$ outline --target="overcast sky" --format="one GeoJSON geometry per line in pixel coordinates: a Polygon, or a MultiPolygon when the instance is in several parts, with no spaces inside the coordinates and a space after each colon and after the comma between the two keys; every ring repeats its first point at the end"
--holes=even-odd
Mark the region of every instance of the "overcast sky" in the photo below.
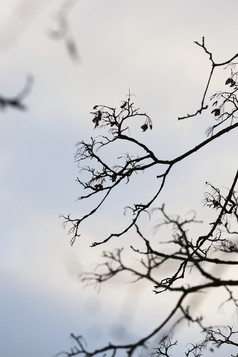
{"type": "MultiPolygon", "coordinates": [[[[111,202],[95,219],[84,225],[83,239],[70,246],[67,231],[63,229],[59,215],[72,212],[79,215],[86,211],[87,207],[75,201],[80,194],[80,189],[75,180],[79,171],[73,160],[77,141],[94,135],[90,112],[95,104],[120,105],[130,90],[135,96],[136,105],[153,118],[154,131],[145,133],[155,152],[163,159],[171,158],[199,143],[211,121],[206,115],[185,121],[177,121],[178,117],[198,109],[209,70],[208,57],[192,42],[205,36],[208,49],[214,53],[214,59],[220,62],[228,59],[238,52],[238,42],[237,1],[203,0],[198,1],[190,0],[167,1],[153,0],[77,0],[70,14],[71,31],[78,48],[80,59],[79,63],[73,62],[63,43],[49,38],[49,32],[58,27],[54,17],[63,1],[0,0],[0,95],[12,97],[24,87],[27,76],[31,75],[35,78],[32,91],[24,101],[28,108],[25,113],[9,108],[0,112],[0,176],[1,198],[0,202],[1,224],[0,274],[1,284],[0,325],[1,357],[49,357],[71,346],[69,336],[71,332],[84,335],[91,346],[98,346],[120,336],[123,342],[123,325],[134,336],[142,336],[143,331],[150,332],[159,322],[151,307],[157,300],[151,293],[151,289],[127,287],[116,284],[99,291],[83,289],[78,278],[79,273],[90,268],[100,255],[100,250],[88,248],[90,244],[103,234],[105,226],[112,227],[123,217],[123,201],[119,217],[113,210],[115,202],[111,202]],[[144,304],[151,295],[151,305],[144,304]]],[[[161,198],[161,202],[168,200],[170,209],[175,213],[181,209],[183,213],[201,204],[205,180],[224,187],[230,186],[235,169],[232,165],[237,158],[237,143],[233,134],[188,160],[172,172],[161,198]]],[[[222,71],[215,77],[214,90],[219,90],[224,82],[224,75],[222,71]]],[[[147,190],[138,179],[138,184],[133,186],[133,194],[147,190]]]]}

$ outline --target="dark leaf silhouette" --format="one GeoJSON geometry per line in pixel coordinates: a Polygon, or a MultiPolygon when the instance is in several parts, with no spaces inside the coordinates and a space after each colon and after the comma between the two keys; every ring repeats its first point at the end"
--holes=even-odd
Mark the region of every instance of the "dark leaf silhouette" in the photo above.
{"type": "Polygon", "coordinates": [[[148,129],[148,125],[146,123],[142,125],[141,128],[143,131],[143,132],[147,130],[148,129]]]}
{"type": "Polygon", "coordinates": [[[98,127],[100,122],[102,118],[102,114],[101,111],[97,111],[95,116],[92,121],[93,121],[94,124],[95,122],[95,126],[94,128],[98,127]]]}
{"type": "Polygon", "coordinates": [[[228,78],[225,83],[227,85],[233,82],[232,78],[228,78]]]}
{"type": "Polygon", "coordinates": [[[213,116],[219,116],[220,114],[220,109],[218,108],[215,109],[210,112],[215,115],[213,116]]]}
{"type": "Polygon", "coordinates": [[[126,108],[127,102],[126,101],[121,105],[121,109],[122,109],[126,108]]]}

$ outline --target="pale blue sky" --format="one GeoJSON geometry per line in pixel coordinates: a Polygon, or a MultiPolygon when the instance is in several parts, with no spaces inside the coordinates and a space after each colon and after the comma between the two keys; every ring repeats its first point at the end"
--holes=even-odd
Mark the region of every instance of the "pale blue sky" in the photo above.
{"type": "MultiPolygon", "coordinates": [[[[95,104],[119,105],[130,89],[135,95],[136,102],[143,112],[148,112],[154,123],[154,130],[148,134],[148,140],[161,158],[170,158],[198,143],[203,138],[210,119],[205,116],[190,121],[178,122],[177,117],[197,109],[209,69],[208,59],[193,42],[205,36],[208,48],[214,52],[214,58],[222,62],[238,52],[237,31],[238,1],[224,1],[95,0],[78,0],[70,17],[72,31],[78,46],[81,60],[79,65],[73,64],[62,43],[54,41],[47,36],[48,31],[54,27],[54,15],[62,1],[34,1],[0,0],[0,61],[1,95],[11,96],[21,90],[27,75],[32,74],[35,79],[31,94],[26,99],[28,110],[24,113],[10,109],[0,112],[0,143],[1,231],[0,274],[1,284],[0,327],[1,355],[5,357],[47,357],[70,347],[69,334],[73,332],[84,335],[93,346],[106,343],[113,338],[113,326],[119,326],[127,315],[127,329],[140,336],[144,329],[148,332],[156,326],[157,318],[150,307],[143,303],[151,295],[151,307],[156,301],[150,290],[139,288],[135,290],[130,286],[105,287],[99,294],[94,291],[82,289],[77,276],[84,269],[89,270],[93,262],[97,261],[100,251],[87,248],[97,235],[102,234],[105,226],[113,227],[117,219],[112,202],[103,209],[103,213],[83,227],[84,240],[77,241],[74,247],[70,247],[67,232],[62,228],[59,214],[72,212],[80,214],[88,207],[75,202],[81,190],[75,181],[78,170],[73,158],[76,141],[93,135],[90,111],[95,104]],[[36,17],[31,11],[23,20],[16,22],[16,10],[20,3],[28,7],[33,3],[39,7],[36,17]],[[133,312],[131,301],[138,301],[133,312]]],[[[173,171],[160,201],[168,200],[173,213],[190,209],[192,203],[200,205],[205,180],[216,180],[215,184],[228,186],[232,178],[234,160],[237,160],[237,143],[233,134],[228,141],[225,137],[205,151],[189,159],[173,171]],[[187,195],[183,193],[185,174],[189,178],[186,183],[187,195]],[[223,171],[216,176],[222,162],[223,171]],[[222,147],[222,151],[218,159],[216,153],[222,147]]],[[[214,88],[219,89],[224,82],[217,76],[214,88]]],[[[142,189],[140,182],[133,188],[133,195],[142,189]]],[[[120,215],[123,221],[123,202],[120,215]]]]}

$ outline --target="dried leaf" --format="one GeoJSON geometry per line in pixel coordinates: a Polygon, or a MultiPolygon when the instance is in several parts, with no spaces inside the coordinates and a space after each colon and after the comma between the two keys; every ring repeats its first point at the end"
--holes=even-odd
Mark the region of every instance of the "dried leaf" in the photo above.
{"type": "Polygon", "coordinates": [[[233,81],[232,78],[228,78],[225,83],[225,85],[228,85],[229,84],[233,81]]]}
{"type": "Polygon", "coordinates": [[[94,124],[95,122],[95,127],[93,128],[96,128],[99,124],[99,123],[102,118],[102,113],[99,111],[97,111],[96,116],[92,119],[94,120],[92,120],[94,124]]]}
{"type": "Polygon", "coordinates": [[[220,114],[220,110],[221,109],[217,108],[211,111],[211,114],[215,113],[214,114],[214,116],[219,116],[220,114]]]}
{"type": "Polygon", "coordinates": [[[228,78],[225,83],[226,85],[230,84],[230,88],[231,87],[235,86],[236,82],[235,83],[234,79],[230,78],[228,78]]]}
{"type": "Polygon", "coordinates": [[[93,187],[98,191],[103,189],[103,185],[101,184],[97,184],[93,187]]]}
{"type": "Polygon", "coordinates": [[[143,131],[144,132],[148,129],[148,125],[146,123],[142,125],[141,128],[143,131]]]}
{"type": "Polygon", "coordinates": [[[114,173],[113,174],[111,177],[112,182],[115,182],[117,177],[117,175],[118,174],[114,173]]]}
{"type": "Polygon", "coordinates": [[[126,100],[121,106],[120,108],[123,109],[126,107],[127,103],[126,100]]]}

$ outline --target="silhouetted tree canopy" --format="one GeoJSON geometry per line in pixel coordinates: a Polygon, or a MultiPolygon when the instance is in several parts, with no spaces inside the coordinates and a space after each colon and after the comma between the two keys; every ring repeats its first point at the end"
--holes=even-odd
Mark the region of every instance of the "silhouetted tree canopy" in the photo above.
{"type": "Polygon", "coordinates": [[[149,170],[153,167],[158,167],[157,184],[153,188],[155,193],[146,201],[142,201],[138,191],[137,202],[127,208],[131,213],[131,220],[122,230],[115,230],[101,240],[91,243],[92,248],[103,244],[109,250],[103,252],[103,260],[93,272],[84,273],[81,278],[84,283],[101,284],[124,272],[134,276],[135,280],[147,280],[151,285],[151,292],[159,296],[163,294],[177,296],[173,306],[167,306],[167,317],[161,321],[159,317],[157,327],[138,339],[126,344],[110,344],[93,349],[90,348],[90,340],[87,345],[81,335],[71,334],[74,344],[70,351],[61,353],[66,356],[106,356],[137,355],[138,351],[143,354],[149,346],[154,348],[154,356],[173,356],[179,343],[175,336],[178,328],[184,320],[190,325],[196,325],[201,333],[197,338],[197,342],[188,343],[184,356],[203,356],[229,346],[229,356],[237,357],[238,337],[238,327],[227,324],[218,327],[212,322],[208,326],[204,320],[204,316],[198,314],[188,302],[188,297],[208,295],[216,289],[218,300],[213,302],[218,307],[230,303],[232,312],[238,308],[238,296],[237,292],[238,280],[236,273],[227,276],[227,269],[233,267],[235,273],[238,263],[237,257],[238,249],[237,243],[238,231],[238,196],[236,191],[238,178],[237,162],[234,162],[233,177],[227,190],[207,182],[203,205],[214,211],[215,218],[208,226],[203,224],[194,212],[184,219],[179,213],[172,217],[166,209],[166,202],[157,208],[160,219],[156,232],[166,226],[169,230],[169,237],[160,244],[161,237],[150,239],[145,232],[145,228],[140,223],[140,216],[145,213],[151,214],[151,210],[156,204],[169,176],[173,175],[172,168],[180,163],[188,157],[205,149],[213,142],[237,129],[238,103],[237,63],[238,53],[218,64],[202,38],[202,42],[195,42],[209,59],[211,68],[200,104],[194,112],[178,118],[180,120],[192,120],[204,111],[214,118],[214,124],[208,128],[204,140],[198,143],[185,152],[171,159],[162,158],[144,142],[131,134],[133,125],[139,127],[143,135],[147,135],[153,128],[152,120],[148,115],[137,108],[130,93],[118,108],[105,105],[94,105],[92,113],[92,125],[96,134],[88,141],[79,141],[75,158],[80,168],[80,174],[77,180],[85,193],[78,198],[82,202],[93,198],[99,198],[93,209],[80,217],[64,216],[65,226],[68,226],[72,246],[76,239],[80,239],[80,229],[82,222],[92,219],[94,215],[102,206],[107,204],[107,199],[118,186],[128,183],[135,174],[149,170]],[[137,237],[130,249],[130,254],[138,258],[139,264],[124,258],[125,250],[121,248],[110,250],[110,243],[118,237],[136,232],[137,237]],[[213,78],[214,72],[225,68],[227,75],[225,84],[226,90],[216,92],[209,99],[208,94],[213,78]],[[104,157],[105,152],[112,153],[117,142],[123,150],[113,163],[109,163],[104,157]],[[195,225],[203,226],[203,235],[190,228],[195,225]],[[132,146],[136,155],[124,151],[128,143],[132,146]]]}
{"type": "Polygon", "coordinates": [[[166,209],[166,202],[158,208],[160,222],[157,227],[157,232],[165,226],[169,228],[169,238],[160,245],[159,240],[147,238],[144,227],[140,225],[140,218],[143,213],[150,215],[152,206],[156,203],[174,166],[179,164],[188,157],[205,148],[209,151],[209,144],[237,129],[238,102],[237,95],[238,90],[236,64],[238,54],[217,64],[203,37],[201,42],[195,42],[209,58],[211,67],[200,105],[195,112],[178,118],[180,120],[190,120],[205,111],[214,118],[214,124],[208,128],[203,141],[196,143],[187,151],[171,159],[163,159],[147,145],[131,134],[132,123],[139,126],[142,133],[153,130],[152,120],[148,115],[137,108],[130,93],[118,108],[105,105],[95,105],[91,114],[95,135],[88,142],[82,141],[78,143],[75,158],[80,168],[80,174],[77,180],[85,193],[79,197],[80,201],[90,200],[93,196],[99,198],[93,209],[81,217],[64,216],[65,224],[69,229],[72,246],[76,239],[80,239],[80,229],[82,222],[92,219],[94,214],[106,203],[109,196],[117,187],[129,182],[136,173],[158,167],[161,174],[157,175],[158,184],[154,186],[154,194],[146,201],[142,202],[138,191],[137,203],[127,208],[132,213],[130,222],[121,231],[116,229],[101,240],[93,242],[91,246],[105,245],[109,251],[103,252],[103,261],[94,272],[84,273],[81,278],[83,282],[101,284],[124,272],[134,276],[136,280],[146,280],[150,282],[152,294],[173,294],[177,297],[174,306],[168,306],[167,317],[161,321],[158,317],[158,326],[139,339],[126,344],[110,344],[90,350],[90,340],[87,345],[81,335],[71,334],[75,346],[68,352],[61,353],[67,356],[111,356],[124,355],[133,356],[145,349],[156,336],[160,336],[154,346],[154,356],[173,356],[179,343],[176,338],[176,332],[182,321],[186,321],[191,325],[197,325],[201,333],[196,342],[187,345],[185,356],[204,356],[225,346],[230,348],[230,356],[237,356],[238,338],[238,326],[224,325],[225,326],[206,325],[203,316],[198,316],[188,304],[188,297],[206,294],[217,290],[217,307],[230,303],[237,312],[238,302],[237,288],[238,284],[237,273],[227,277],[227,269],[238,265],[237,255],[238,251],[237,241],[238,231],[238,196],[236,190],[238,178],[237,162],[234,162],[233,178],[227,190],[219,188],[208,182],[203,204],[214,211],[215,219],[207,226],[203,227],[204,234],[197,234],[190,228],[194,225],[204,225],[196,217],[196,213],[191,213],[189,217],[171,216],[166,209]],[[139,241],[130,246],[131,254],[138,257],[140,264],[124,259],[124,248],[110,250],[110,243],[113,239],[135,231],[139,241]],[[215,93],[208,99],[208,93],[213,77],[214,71],[225,68],[227,72],[226,90],[215,93]],[[123,153],[111,164],[104,159],[103,152],[113,152],[114,146],[119,141],[123,153]],[[128,143],[132,145],[138,155],[123,152],[128,143]],[[167,264],[173,267],[168,273],[167,264]],[[167,332],[172,320],[172,328],[167,332]]]}

